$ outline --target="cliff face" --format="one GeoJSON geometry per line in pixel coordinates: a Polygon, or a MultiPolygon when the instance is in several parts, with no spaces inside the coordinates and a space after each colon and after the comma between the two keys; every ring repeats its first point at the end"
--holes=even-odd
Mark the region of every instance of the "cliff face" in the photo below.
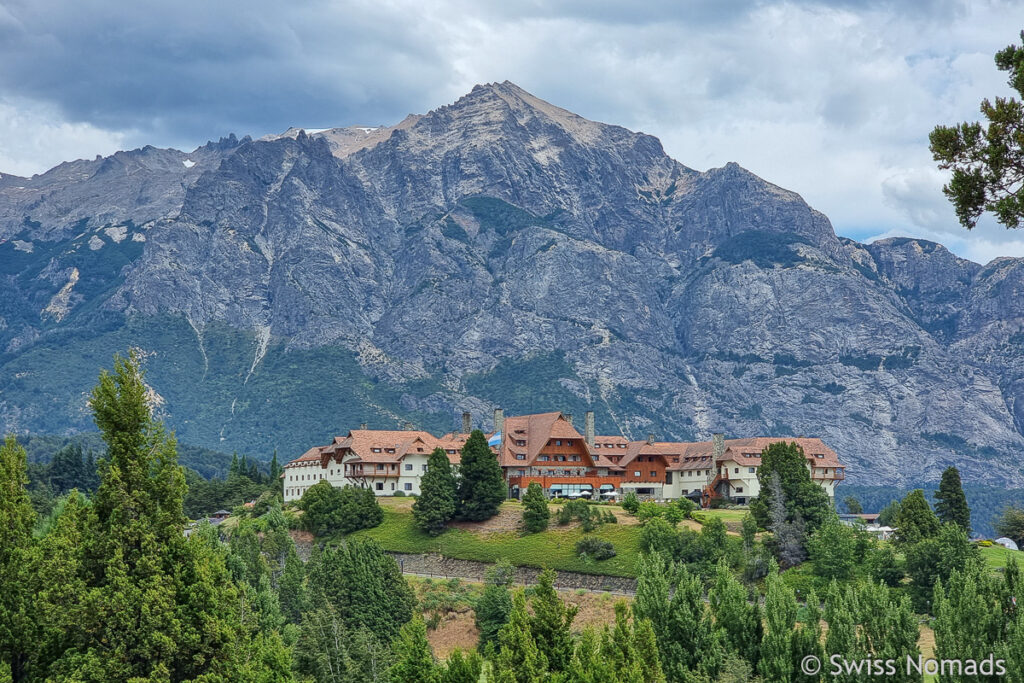
{"type": "Polygon", "coordinates": [[[483,419],[494,404],[509,411],[597,409],[600,431],[683,439],[706,438],[712,433],[822,436],[850,463],[849,478],[859,483],[912,483],[934,479],[953,462],[969,481],[1024,485],[1024,473],[1015,456],[1024,445],[1023,260],[1002,258],[983,268],[922,240],[891,239],[865,245],[836,237],[827,219],[792,194],[732,164],[700,174],[670,159],[654,137],[579,118],[507,83],[482,86],[451,105],[386,129],[352,128],[212,144],[190,153],[147,148],[92,162],[73,162],[31,179],[0,177],[0,428],[68,432],[88,426],[83,394],[113,350],[136,345],[148,354],[149,379],[170,421],[184,441],[260,454],[275,446],[289,456],[361,421],[384,426],[411,419],[431,429],[449,429],[464,408],[483,419]]]}

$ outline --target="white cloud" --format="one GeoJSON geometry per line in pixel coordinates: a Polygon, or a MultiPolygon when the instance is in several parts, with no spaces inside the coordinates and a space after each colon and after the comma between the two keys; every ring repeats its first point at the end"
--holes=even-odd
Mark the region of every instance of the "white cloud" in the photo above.
{"type": "Polygon", "coordinates": [[[107,131],[87,123],[72,123],[64,120],[54,105],[35,103],[23,100],[13,102],[0,99],[0,171],[16,175],[29,175],[45,170],[62,162],[82,158],[90,158],[98,154],[107,155],[125,148],[129,136],[126,132],[107,131]]]}

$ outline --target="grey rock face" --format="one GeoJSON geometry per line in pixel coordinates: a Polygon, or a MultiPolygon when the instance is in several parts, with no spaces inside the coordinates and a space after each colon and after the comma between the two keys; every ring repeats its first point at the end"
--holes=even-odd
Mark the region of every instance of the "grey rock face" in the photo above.
{"type": "MultiPolygon", "coordinates": [[[[448,415],[500,405],[515,411],[558,409],[553,400],[598,407],[601,431],[684,439],[708,438],[711,433],[823,436],[849,463],[851,481],[899,485],[937,479],[942,467],[956,462],[968,481],[1024,485],[1024,473],[1015,456],[1024,445],[1023,260],[1001,259],[984,267],[957,258],[938,244],[897,238],[864,245],[836,237],[827,218],[790,193],[733,164],[699,174],[666,156],[657,138],[586,120],[505,83],[480,86],[455,103],[389,128],[344,128],[208,146],[191,154],[148,148],[93,162],[72,162],[32,179],[0,178],[0,259],[11,256],[0,280],[10,302],[0,309],[4,373],[30,372],[32,355],[62,335],[90,335],[135,320],[186,319],[203,371],[169,367],[156,386],[172,419],[191,386],[201,386],[225,353],[205,345],[223,326],[248,333],[253,348],[240,350],[238,380],[211,388],[208,406],[180,429],[208,436],[246,415],[268,423],[299,409],[288,395],[240,393],[253,377],[276,387],[308,370],[286,360],[337,349],[353,355],[361,378],[324,396],[373,395],[360,401],[382,420],[448,415]],[[131,220],[124,237],[104,231],[131,220]]],[[[54,431],[65,417],[41,409],[29,385],[0,377],[0,427],[54,431]]],[[[288,437],[316,444],[344,426],[309,419],[288,437]]]]}

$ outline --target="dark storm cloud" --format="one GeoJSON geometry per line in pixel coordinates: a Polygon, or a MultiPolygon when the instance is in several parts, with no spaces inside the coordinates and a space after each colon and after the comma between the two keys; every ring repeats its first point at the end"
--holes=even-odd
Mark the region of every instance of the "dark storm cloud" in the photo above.
{"type": "Polygon", "coordinates": [[[373,3],[273,2],[265,0],[231,3],[209,0],[127,3],[117,0],[63,2],[31,0],[7,3],[0,12],[0,88],[5,95],[56,103],[68,119],[111,129],[133,128],[174,137],[203,137],[229,131],[262,132],[281,130],[292,124],[322,126],[360,121],[370,124],[388,121],[405,112],[406,103],[427,100],[423,95],[446,76],[446,67],[429,26],[373,3]]]}

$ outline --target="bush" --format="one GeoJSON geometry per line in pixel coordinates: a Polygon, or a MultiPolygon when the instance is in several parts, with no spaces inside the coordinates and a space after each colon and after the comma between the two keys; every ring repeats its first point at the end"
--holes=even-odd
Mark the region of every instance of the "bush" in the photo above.
{"type": "Polygon", "coordinates": [[[600,561],[609,559],[617,555],[613,545],[608,541],[594,537],[585,537],[577,542],[575,549],[577,556],[589,558],[600,561]]]}
{"type": "Polygon", "coordinates": [[[547,501],[539,484],[532,482],[523,497],[523,512],[522,516],[525,529],[528,533],[537,533],[547,529],[550,517],[547,501]]]}
{"type": "Polygon", "coordinates": [[[406,493],[403,491],[396,491],[393,495],[393,497],[406,497],[406,493]]]}
{"type": "Polygon", "coordinates": [[[346,486],[340,489],[332,486],[328,481],[321,481],[309,488],[298,503],[304,512],[303,521],[305,528],[318,536],[335,532],[350,533],[360,529],[377,527],[383,519],[383,511],[380,507],[373,492],[369,489],[346,486]]]}
{"type": "Polygon", "coordinates": [[[652,501],[646,501],[639,504],[637,511],[634,513],[640,520],[645,522],[656,517],[661,517],[664,512],[664,507],[652,501]]]}
{"type": "Polygon", "coordinates": [[[635,491],[629,491],[624,498],[622,504],[623,509],[629,513],[635,515],[640,507],[640,501],[635,491]]]}

